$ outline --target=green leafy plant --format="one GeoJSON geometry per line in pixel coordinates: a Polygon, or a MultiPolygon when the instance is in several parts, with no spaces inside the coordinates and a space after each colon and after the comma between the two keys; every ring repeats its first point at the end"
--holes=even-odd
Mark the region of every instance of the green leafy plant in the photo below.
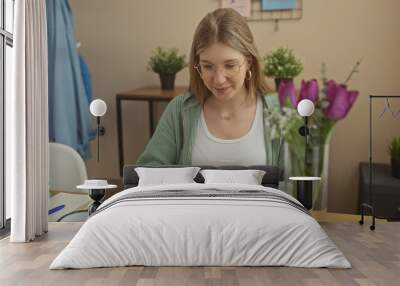
{"type": "Polygon", "coordinates": [[[400,162],[400,137],[394,137],[392,141],[388,147],[388,152],[390,155],[392,159],[399,160],[400,162]]]}
{"type": "Polygon", "coordinates": [[[185,55],[179,55],[179,52],[177,48],[166,48],[158,47],[153,51],[153,55],[150,58],[148,64],[150,69],[156,73],[161,74],[174,74],[178,72],[183,69],[186,65],[185,60],[185,55]]]}
{"type": "Polygon", "coordinates": [[[290,79],[295,77],[300,74],[303,69],[303,65],[301,61],[296,57],[291,49],[287,48],[280,47],[271,51],[271,52],[264,57],[264,74],[269,77],[280,79],[290,79]]]}

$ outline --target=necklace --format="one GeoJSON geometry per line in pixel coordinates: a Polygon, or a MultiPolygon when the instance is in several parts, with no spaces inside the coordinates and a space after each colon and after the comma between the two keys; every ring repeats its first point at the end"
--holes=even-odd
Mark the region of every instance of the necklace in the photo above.
{"type": "Polygon", "coordinates": [[[235,117],[240,116],[240,113],[243,113],[244,109],[253,108],[251,105],[253,104],[247,106],[243,104],[230,112],[226,112],[226,111],[221,113],[216,110],[217,109],[207,107],[205,103],[203,106],[203,109],[206,114],[214,113],[214,118],[217,118],[218,120],[229,121],[234,119],[235,117]]]}
{"type": "Polygon", "coordinates": [[[219,116],[221,120],[231,120],[233,116],[234,115],[221,115],[219,116]]]}

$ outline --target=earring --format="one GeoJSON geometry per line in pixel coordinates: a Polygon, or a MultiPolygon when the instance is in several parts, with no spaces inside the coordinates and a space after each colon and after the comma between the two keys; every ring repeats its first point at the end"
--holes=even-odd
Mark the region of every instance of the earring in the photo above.
{"type": "Polygon", "coordinates": [[[246,75],[246,80],[250,80],[252,76],[251,70],[247,70],[246,75]]]}

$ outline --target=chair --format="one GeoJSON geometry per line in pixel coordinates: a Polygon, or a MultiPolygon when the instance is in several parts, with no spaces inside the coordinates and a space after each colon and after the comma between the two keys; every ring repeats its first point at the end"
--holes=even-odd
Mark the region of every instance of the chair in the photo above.
{"type": "Polygon", "coordinates": [[[50,143],[49,182],[50,194],[49,205],[49,221],[84,221],[88,217],[87,212],[87,208],[91,200],[88,195],[88,191],[77,189],[76,186],[82,184],[87,178],[87,173],[85,164],[81,156],[72,148],[66,145],[58,143],[50,143]]]}

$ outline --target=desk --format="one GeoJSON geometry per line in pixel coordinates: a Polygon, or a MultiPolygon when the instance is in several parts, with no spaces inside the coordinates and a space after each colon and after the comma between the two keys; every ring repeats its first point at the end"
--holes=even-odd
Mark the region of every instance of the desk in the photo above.
{"type": "Polygon", "coordinates": [[[121,178],[123,170],[124,159],[122,118],[122,101],[126,100],[147,101],[149,109],[150,138],[154,132],[155,128],[153,112],[153,102],[160,101],[169,101],[176,96],[182,94],[189,88],[180,86],[175,88],[174,90],[163,90],[158,86],[149,86],[118,93],[116,96],[117,116],[117,126],[118,142],[119,164],[119,171],[121,178]]]}

